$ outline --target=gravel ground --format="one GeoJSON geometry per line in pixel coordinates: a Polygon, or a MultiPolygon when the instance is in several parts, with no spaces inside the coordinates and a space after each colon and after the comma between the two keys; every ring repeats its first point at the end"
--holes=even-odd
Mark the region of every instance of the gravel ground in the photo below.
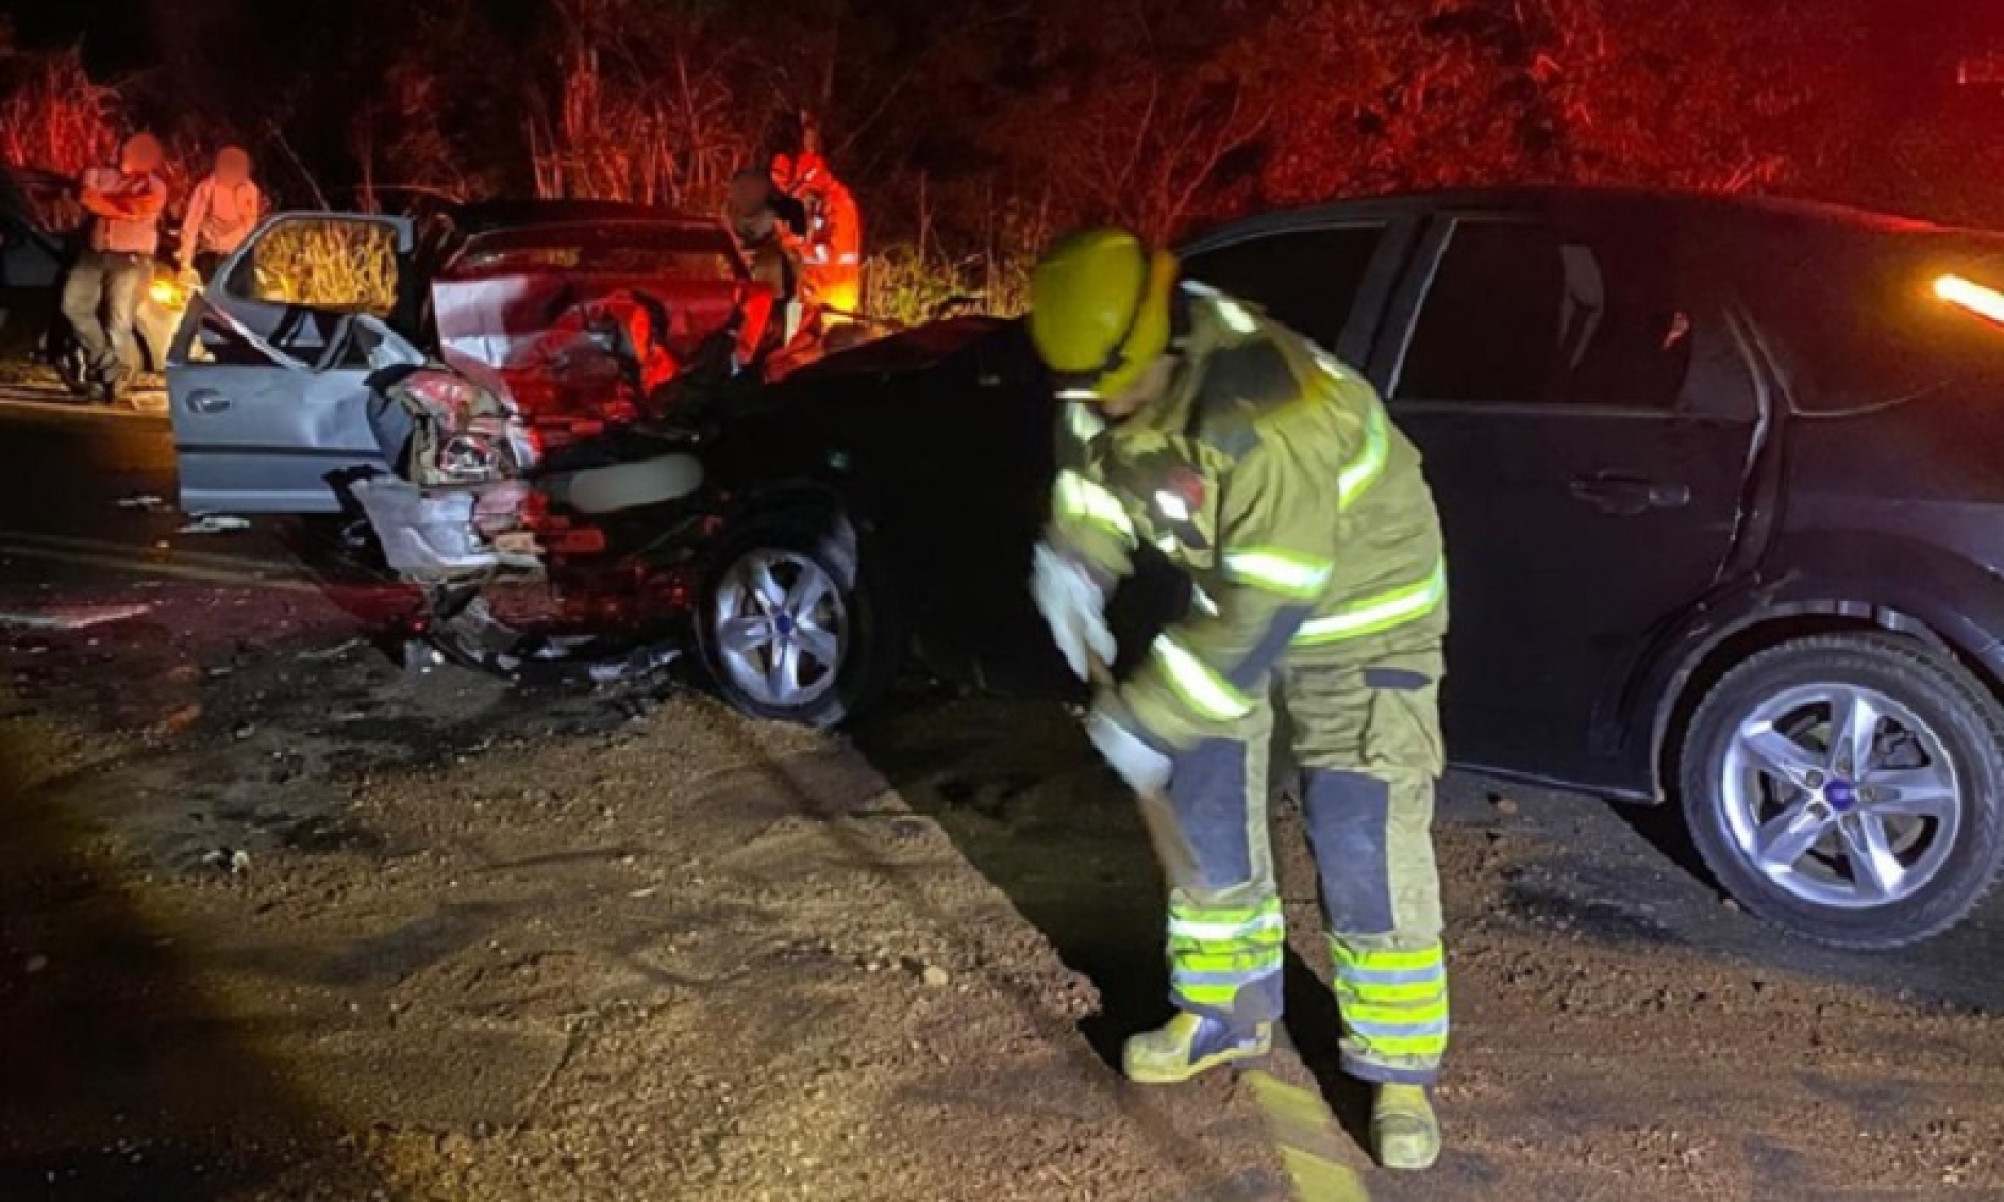
{"type": "Polygon", "coordinates": [[[1457,1033],[1440,1101],[1452,1144],[1439,1170],[1415,1179],[1372,1171],[1355,1143],[1364,1095],[1332,1075],[1334,1022],[1296,814],[1283,804],[1276,834],[1294,949],[1289,988],[1293,1043],[1266,1073],[1150,1091],[1124,1085],[1109,1065],[1122,1035],[1163,1016],[1157,880],[1135,817],[1058,706],[967,697],[913,684],[885,716],[842,738],[746,721],[671,680],[588,694],[524,693],[457,672],[403,673],[318,600],[173,583],[150,589],[145,619],[86,632],[0,634],[0,1004],[0,1199],[182,1199],[1282,1199],[1305,1162],[1276,1151],[1276,1132],[1319,1151],[1312,1196],[1327,1198],[1964,1198],[2004,1196],[2004,1045],[1994,912],[1934,948],[1878,960],[1805,951],[1723,906],[1638,827],[1599,803],[1451,781],[1441,820],[1457,1033]]]}

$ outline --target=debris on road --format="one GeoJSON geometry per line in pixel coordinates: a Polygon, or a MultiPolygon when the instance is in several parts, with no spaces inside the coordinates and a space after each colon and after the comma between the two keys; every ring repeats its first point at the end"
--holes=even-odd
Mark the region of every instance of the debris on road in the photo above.
{"type": "Polygon", "coordinates": [[[339,658],[351,650],[363,644],[367,640],[357,635],[331,647],[307,650],[297,653],[295,658],[304,661],[321,661],[339,658]]]}
{"type": "Polygon", "coordinates": [[[116,503],[119,508],[156,511],[166,507],[166,501],[160,495],[148,493],[138,493],[119,498],[116,503]]]}
{"type": "Polygon", "coordinates": [[[1494,811],[1499,815],[1505,817],[1515,817],[1519,811],[1518,803],[1512,798],[1507,795],[1499,793],[1490,794],[1490,803],[1494,811]]]}
{"type": "Polygon", "coordinates": [[[49,959],[46,955],[35,954],[27,957],[24,963],[24,972],[28,975],[35,975],[45,970],[49,964],[49,959]]]}
{"type": "Polygon", "coordinates": [[[205,854],[201,861],[206,865],[226,871],[233,875],[242,875],[248,872],[251,866],[251,858],[248,852],[241,849],[218,848],[205,854]]]}
{"type": "Polygon", "coordinates": [[[178,734],[191,726],[203,715],[203,706],[199,703],[190,703],[172,710],[160,720],[157,727],[163,734],[178,734]]]}
{"type": "Polygon", "coordinates": [[[177,532],[183,534],[204,535],[235,532],[248,529],[250,525],[248,520],[239,516],[227,514],[203,514],[195,516],[193,520],[179,528],[177,532]]]}
{"type": "Polygon", "coordinates": [[[154,608],[148,602],[122,604],[58,606],[36,611],[0,611],[0,625],[32,629],[74,631],[144,615],[154,608]]]}

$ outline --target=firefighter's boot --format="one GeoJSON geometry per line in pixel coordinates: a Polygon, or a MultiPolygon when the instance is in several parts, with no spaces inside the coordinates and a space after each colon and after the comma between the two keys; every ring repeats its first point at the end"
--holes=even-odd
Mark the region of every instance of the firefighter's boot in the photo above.
{"type": "Polygon", "coordinates": [[[1249,1029],[1236,1028],[1214,1017],[1185,1012],[1177,1014],[1165,1026],[1130,1037],[1123,1048],[1123,1069],[1128,1078],[1139,1083],[1159,1084],[1183,1082],[1220,1065],[1264,1057],[1271,1052],[1271,1023],[1257,1023],[1249,1029]]]}
{"type": "Polygon", "coordinates": [[[1436,1162],[1441,1148],[1440,1127],[1424,1088],[1418,1085],[1385,1083],[1377,1086],[1371,1122],[1372,1147],[1380,1164],[1388,1168],[1417,1170],[1429,1168],[1436,1162]]]}

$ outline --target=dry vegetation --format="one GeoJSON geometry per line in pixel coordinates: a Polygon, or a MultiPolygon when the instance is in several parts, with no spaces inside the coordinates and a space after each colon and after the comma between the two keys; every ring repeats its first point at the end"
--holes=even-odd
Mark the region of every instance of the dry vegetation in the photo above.
{"type": "Polygon", "coordinates": [[[394,233],[389,226],[362,222],[301,220],[284,223],[258,242],[253,267],[255,283],[254,295],[257,299],[387,315],[396,307],[398,270],[394,233]]]}
{"type": "Polygon", "coordinates": [[[1056,228],[1117,219],[1164,240],[1252,209],[1410,187],[1537,181],[1788,191],[1965,221],[2004,220],[2004,191],[1986,165],[1996,99],[1944,76],[1890,96],[1876,36],[1886,17],[1867,0],[1405,0],[1219,0],[1196,22],[1178,0],[1083,6],[1067,0],[838,0],[806,6],[724,6],[712,0],[550,0],[503,16],[477,0],[377,0],[267,12],[246,0],[221,0],[248,44],[263,33],[317,46],[320,68],[233,55],[193,75],[158,72],[113,86],[86,76],[77,53],[32,54],[0,48],[0,158],[66,172],[105,158],[122,128],[145,121],[191,164],[224,139],[250,143],[280,201],[397,210],[419,197],[594,196],[714,212],[732,173],[799,139],[794,114],[817,113],[824,149],[863,205],[871,270],[867,306],[887,319],[914,321],[956,296],[1002,312],[1021,304],[1022,266],[1056,228]],[[1924,100],[1930,121],[1907,119],[1924,100]],[[385,45],[386,22],[405,32],[385,45]]]}

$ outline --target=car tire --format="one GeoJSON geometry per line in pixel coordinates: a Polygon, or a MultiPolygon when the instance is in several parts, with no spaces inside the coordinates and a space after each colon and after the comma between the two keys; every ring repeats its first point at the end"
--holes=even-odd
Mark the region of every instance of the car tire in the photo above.
{"type": "Polygon", "coordinates": [[[1680,762],[1681,801],[1693,843],[1722,887],[1749,911],[1797,935],[1831,946],[1887,950],[1938,935],[1968,914],[1990,887],[2004,854],[2004,710],[1980,682],[1945,653],[1897,636],[1863,633],[1796,639],[1752,656],[1722,676],[1693,713],[1680,762]]]}
{"type": "Polygon", "coordinates": [[[705,664],[719,692],[738,710],[753,716],[826,728],[861,714],[891,686],[901,663],[903,646],[891,596],[866,548],[841,519],[826,511],[798,510],[749,518],[720,538],[704,575],[696,618],[697,636],[705,664]]]}

